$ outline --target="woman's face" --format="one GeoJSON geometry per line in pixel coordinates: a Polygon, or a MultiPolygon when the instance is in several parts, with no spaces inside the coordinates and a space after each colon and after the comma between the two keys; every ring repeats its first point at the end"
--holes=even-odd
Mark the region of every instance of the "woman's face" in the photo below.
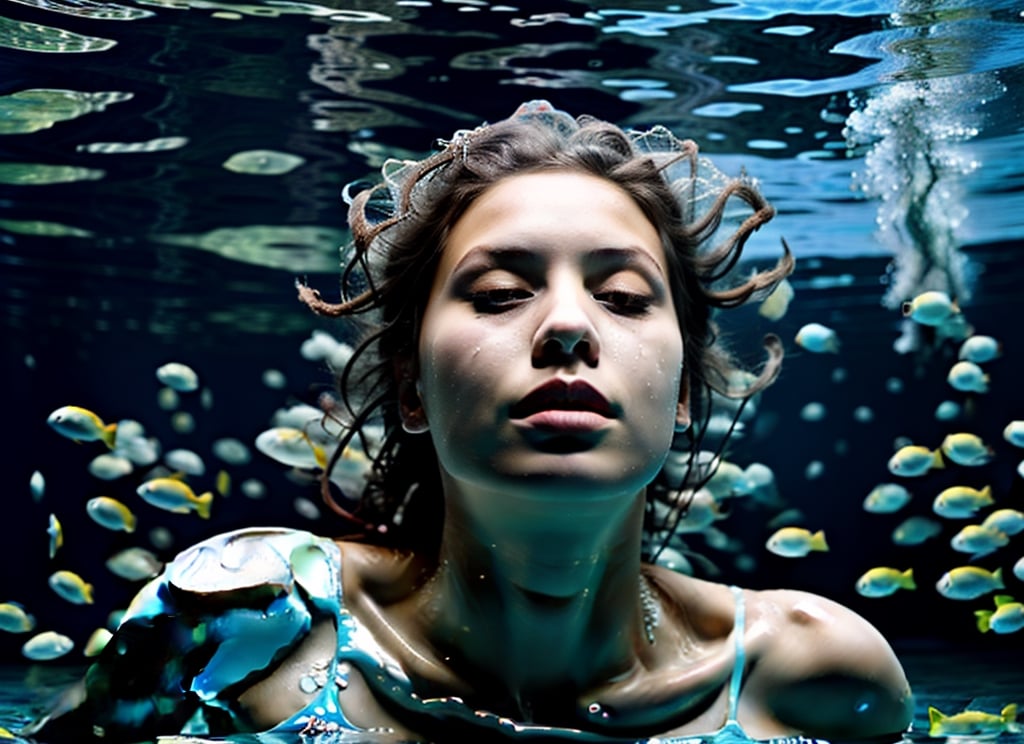
{"type": "Polygon", "coordinates": [[[656,475],[668,451],[676,418],[683,358],[681,333],[670,292],[667,266],[657,230],[623,189],[599,177],[567,172],[540,172],[504,178],[477,198],[453,227],[438,266],[421,327],[418,382],[421,398],[443,472],[449,480],[489,491],[517,490],[530,498],[599,499],[638,492],[656,475]]]}

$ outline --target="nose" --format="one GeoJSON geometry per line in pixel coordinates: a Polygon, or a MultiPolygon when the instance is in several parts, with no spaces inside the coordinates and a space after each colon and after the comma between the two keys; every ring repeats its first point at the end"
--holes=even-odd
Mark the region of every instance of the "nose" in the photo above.
{"type": "Polygon", "coordinates": [[[585,305],[590,296],[584,290],[568,288],[558,289],[552,286],[549,290],[549,299],[544,308],[544,314],[537,328],[533,345],[532,362],[534,367],[539,368],[550,366],[570,366],[580,361],[589,367],[597,367],[600,351],[598,334],[585,305]]]}

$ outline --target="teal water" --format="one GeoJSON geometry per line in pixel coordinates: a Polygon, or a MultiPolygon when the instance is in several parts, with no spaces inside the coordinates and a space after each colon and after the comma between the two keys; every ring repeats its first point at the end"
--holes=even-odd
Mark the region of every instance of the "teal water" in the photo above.
{"type": "MultiPolygon", "coordinates": [[[[0,564],[0,601],[21,601],[43,629],[66,633],[76,648],[55,662],[29,664],[20,651],[27,636],[0,632],[4,721],[17,721],[77,664],[88,635],[129,599],[139,583],[112,575],[104,562],[121,548],[144,546],[162,560],[199,538],[244,525],[275,524],[334,534],[338,525],[317,508],[315,486],[255,452],[250,463],[229,467],[213,454],[213,441],[231,436],[251,446],[279,407],[314,401],[331,384],[327,366],[300,353],[314,330],[344,338],[346,330],[312,317],[293,299],[296,276],[329,292],[347,234],[340,189],[351,180],[373,178],[385,157],[419,157],[437,137],[508,115],[521,100],[544,96],[560,107],[641,128],[661,123],[696,141],[727,174],[749,171],[779,212],[750,244],[750,261],[770,261],[784,236],[797,255],[793,302],[783,319],[770,321],[751,308],[735,313],[725,331],[738,348],[753,348],[766,331],[780,334],[789,354],[781,378],[762,399],[727,456],[740,466],[764,462],[774,474],[781,501],[770,505],[738,501],[712,532],[685,536],[695,573],[756,588],[783,586],[817,591],[851,606],[883,630],[903,656],[918,694],[917,736],[927,710],[1024,703],[1024,634],[980,634],[973,612],[994,607],[991,596],[968,602],[950,601],[933,589],[941,574],[967,559],[948,544],[960,525],[940,520],[940,533],[919,546],[894,545],[891,531],[907,516],[933,517],[931,499],[948,484],[991,485],[997,506],[1024,510],[1023,451],[1003,439],[1003,426],[1024,417],[1024,341],[1018,327],[1024,304],[1024,23],[1019,2],[737,0],[678,3],[433,1],[215,2],[204,0],[11,0],[0,5],[0,330],[8,432],[0,459],[7,482],[7,560],[0,564]],[[65,404],[85,405],[112,420],[137,418],[163,449],[190,448],[206,459],[205,487],[221,468],[232,474],[232,496],[218,500],[210,521],[165,514],[137,501],[137,474],[108,483],[87,473],[96,448],[71,444],[44,424],[48,413],[65,404]],[[903,320],[898,305],[924,287],[949,290],[974,328],[1004,342],[986,394],[962,394],[945,381],[958,344],[927,339],[903,320]],[[913,499],[899,514],[867,514],[862,500],[877,483],[892,480],[885,463],[899,443],[937,445],[947,433],[968,430],[984,437],[997,454],[989,465],[906,481],[913,499]],[[826,530],[831,551],[794,561],[768,554],[763,544],[779,519],[826,530]],[[174,359],[198,370],[209,398],[184,397],[175,410],[161,406],[154,369],[174,359]],[[879,564],[915,569],[918,590],[870,600],[854,591],[857,576],[879,564]],[[85,517],[84,502],[97,495],[117,495],[137,511],[141,528],[132,535],[105,530],[85,517]],[[97,586],[95,605],[71,606],[45,585],[56,569],[74,569],[97,586]],[[806,322],[826,323],[843,339],[839,354],[813,355],[794,344],[795,333],[806,322]],[[50,559],[46,531],[50,513],[64,523],[65,545],[50,559]],[[302,162],[242,157],[253,149],[286,153],[302,162]],[[961,406],[958,417],[940,421],[934,411],[945,400],[961,406]],[[33,498],[28,483],[34,470],[46,476],[45,494],[33,498]],[[243,495],[247,478],[265,485],[262,499],[243,495]],[[189,413],[192,431],[173,417],[189,413]]],[[[1024,600],[1023,537],[972,563],[1005,574],[1005,593],[1024,600]]]]}

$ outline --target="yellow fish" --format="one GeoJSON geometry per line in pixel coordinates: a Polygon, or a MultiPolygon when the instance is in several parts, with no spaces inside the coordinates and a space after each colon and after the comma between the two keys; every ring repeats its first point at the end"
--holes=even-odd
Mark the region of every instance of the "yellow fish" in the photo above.
{"type": "Polygon", "coordinates": [[[985,444],[980,437],[971,433],[962,432],[949,434],[942,440],[941,449],[944,455],[957,464],[965,466],[979,466],[988,463],[994,456],[994,451],[991,446],[985,444]]]}
{"type": "Polygon", "coordinates": [[[101,440],[112,450],[115,446],[117,423],[106,424],[98,415],[87,409],[76,406],[64,406],[52,412],[47,419],[47,423],[60,434],[77,442],[101,440]]]}
{"type": "Polygon", "coordinates": [[[1021,727],[1016,723],[1017,705],[1012,703],[1005,706],[999,714],[995,714],[969,709],[950,715],[944,714],[931,705],[928,709],[930,737],[966,736],[994,736],[1006,732],[1019,732],[1021,727]]]}
{"type": "Polygon", "coordinates": [[[909,301],[903,303],[901,309],[903,315],[923,325],[934,326],[940,326],[953,315],[960,311],[955,301],[951,299],[949,295],[940,291],[926,291],[919,294],[909,301]]]}
{"type": "Polygon", "coordinates": [[[1001,566],[992,571],[976,566],[959,566],[944,573],[936,583],[936,587],[940,594],[947,598],[957,600],[971,600],[998,589],[1005,589],[1001,566]]]}
{"type": "Polygon", "coordinates": [[[12,633],[21,633],[30,631],[34,629],[36,622],[33,616],[26,612],[22,605],[16,602],[5,602],[0,604],[0,630],[12,633]]]}
{"type": "Polygon", "coordinates": [[[953,519],[964,519],[973,517],[977,511],[994,503],[992,495],[991,486],[987,485],[980,490],[965,486],[951,486],[939,493],[933,503],[933,511],[940,516],[953,519]]]}
{"type": "Polygon", "coordinates": [[[60,570],[53,573],[48,580],[50,586],[62,598],[74,604],[93,604],[93,586],[85,581],[77,574],[68,570],[60,570]]]}
{"type": "Polygon", "coordinates": [[[89,500],[86,505],[86,510],[89,516],[98,524],[110,530],[117,531],[134,532],[137,522],[136,517],[126,505],[116,499],[106,496],[98,496],[89,500]]]}
{"type": "Polygon", "coordinates": [[[875,567],[864,573],[857,581],[855,587],[858,594],[869,598],[888,596],[901,589],[912,590],[916,589],[912,567],[902,571],[897,569],[888,567],[875,567]]]}
{"type": "Polygon", "coordinates": [[[931,450],[925,447],[917,445],[907,445],[900,448],[889,460],[887,464],[888,470],[895,475],[907,477],[914,477],[923,475],[932,469],[945,468],[940,450],[931,450]]]}
{"type": "Polygon", "coordinates": [[[828,549],[823,529],[813,533],[806,528],[789,526],[779,529],[767,540],[766,547],[772,553],[785,557],[803,557],[813,551],[827,551],[828,549]]]}
{"type": "Polygon", "coordinates": [[[311,439],[305,431],[291,427],[276,427],[267,430],[258,435],[255,441],[256,448],[261,452],[277,462],[293,467],[305,469],[325,469],[328,463],[328,457],[323,447],[311,439]]]}
{"type": "Polygon", "coordinates": [[[112,633],[108,629],[100,627],[95,629],[89,637],[83,650],[83,655],[87,657],[97,656],[104,648],[112,637],[112,633]]]}
{"type": "Polygon", "coordinates": [[[197,496],[191,488],[183,481],[168,477],[161,477],[144,482],[137,489],[138,495],[153,506],[175,513],[188,513],[195,510],[201,518],[208,519],[210,515],[211,504],[213,499],[213,492],[209,491],[197,496]]]}
{"type": "Polygon", "coordinates": [[[61,524],[55,515],[51,513],[49,516],[49,525],[47,531],[50,538],[49,545],[49,558],[54,558],[58,550],[63,544],[63,534],[61,524]]]}
{"type": "Polygon", "coordinates": [[[1011,595],[996,595],[994,599],[996,610],[976,610],[977,626],[982,633],[992,631],[999,634],[1004,634],[1016,632],[1024,628],[1024,604],[1015,600],[1011,595]]]}

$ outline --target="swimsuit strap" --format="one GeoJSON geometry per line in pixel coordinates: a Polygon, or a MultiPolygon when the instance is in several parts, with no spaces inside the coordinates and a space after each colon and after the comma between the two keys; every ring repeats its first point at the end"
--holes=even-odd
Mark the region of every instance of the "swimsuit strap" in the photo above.
{"type": "Polygon", "coordinates": [[[728,702],[728,718],[727,723],[736,721],[737,715],[740,690],[745,667],[744,635],[745,627],[745,608],[743,590],[736,586],[729,586],[735,600],[735,615],[733,632],[735,651],[736,656],[730,682],[728,702]]]}

